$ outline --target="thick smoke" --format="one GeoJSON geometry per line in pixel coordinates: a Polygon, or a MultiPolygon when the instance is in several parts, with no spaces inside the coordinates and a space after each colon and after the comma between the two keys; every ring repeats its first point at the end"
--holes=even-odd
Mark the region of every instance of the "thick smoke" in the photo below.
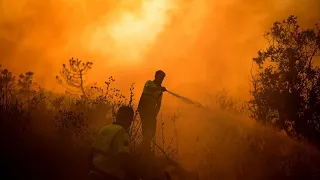
{"type": "MultiPolygon", "coordinates": [[[[106,35],[102,38],[95,39],[96,44],[91,44],[99,29],[103,32],[108,25],[116,22],[123,12],[134,14],[138,17],[149,16],[141,14],[144,1],[86,0],[48,0],[44,1],[30,0],[0,0],[1,12],[0,17],[0,63],[15,72],[34,71],[37,75],[36,79],[40,85],[51,89],[56,86],[54,78],[63,63],[73,56],[94,62],[94,69],[91,74],[91,82],[104,81],[111,74],[119,80],[119,86],[126,87],[133,81],[140,87],[147,76],[152,78],[153,72],[158,69],[164,69],[168,75],[166,83],[169,89],[189,95],[207,93],[204,89],[213,91],[219,88],[225,88],[230,89],[242,96],[247,94],[249,83],[249,71],[251,67],[251,60],[259,49],[264,47],[266,42],[263,38],[264,31],[270,27],[274,21],[283,19],[292,14],[298,15],[301,25],[310,26],[320,21],[320,15],[318,11],[320,4],[319,0],[298,0],[294,1],[284,0],[259,1],[247,0],[209,1],[201,0],[185,1],[181,0],[171,1],[162,7],[168,10],[163,17],[163,27],[156,30],[151,25],[147,33],[153,33],[157,30],[156,39],[150,42],[137,60],[132,58],[136,63],[130,63],[130,58],[124,59],[122,55],[131,51],[126,47],[134,47],[134,42],[131,38],[126,39],[131,46],[114,45],[118,39],[112,39],[106,29],[106,35]],[[93,45],[101,47],[93,49],[93,45]]],[[[160,1],[153,1],[163,5],[160,1]]],[[[129,31],[133,27],[127,27],[129,31]]]]}
{"type": "MultiPolygon", "coordinates": [[[[223,88],[230,89],[233,94],[244,98],[248,96],[251,61],[258,51],[266,46],[266,42],[263,37],[264,31],[271,27],[273,22],[284,19],[293,14],[298,16],[300,24],[304,27],[310,27],[320,21],[320,0],[314,0],[212,0],[149,0],[159,3],[168,11],[157,14],[157,18],[147,31],[143,41],[135,37],[120,40],[109,34],[109,28],[111,24],[116,24],[124,12],[134,14],[136,18],[144,16],[150,19],[154,14],[142,14],[142,10],[146,11],[146,7],[141,5],[148,0],[127,1],[122,0],[0,0],[0,64],[16,73],[31,71],[36,72],[35,81],[42,86],[50,90],[59,88],[55,81],[55,77],[58,73],[62,63],[66,63],[71,56],[94,62],[93,69],[88,80],[92,82],[104,82],[111,74],[117,79],[116,85],[127,92],[131,83],[136,82],[136,95],[140,94],[144,81],[153,77],[154,70],[162,69],[168,74],[164,83],[168,90],[195,100],[206,103],[208,93],[212,93],[223,88]],[[133,51],[129,47],[140,50],[140,55],[132,59],[127,55],[133,51]],[[154,37],[149,42],[148,37],[154,37]]],[[[278,147],[286,143],[293,144],[286,137],[261,133],[259,129],[252,126],[253,121],[218,111],[212,111],[196,110],[192,107],[185,108],[179,103],[183,115],[176,125],[171,122],[166,121],[165,130],[166,135],[170,136],[175,128],[178,132],[180,156],[187,157],[183,161],[192,166],[197,166],[200,160],[207,159],[213,162],[212,169],[227,174],[239,171],[231,168],[243,167],[242,158],[253,158],[251,162],[256,162],[259,166],[251,165],[249,169],[257,175],[263,175],[259,170],[270,171],[264,168],[265,163],[258,158],[273,159],[278,147]],[[252,139],[258,139],[264,149],[263,154],[251,155],[246,148],[250,148],[252,139]],[[208,149],[213,153],[209,158],[204,152],[208,149]]],[[[179,100],[165,93],[162,110],[164,118],[169,114],[175,111],[179,100]]],[[[135,29],[127,26],[128,31],[135,29]]]]}

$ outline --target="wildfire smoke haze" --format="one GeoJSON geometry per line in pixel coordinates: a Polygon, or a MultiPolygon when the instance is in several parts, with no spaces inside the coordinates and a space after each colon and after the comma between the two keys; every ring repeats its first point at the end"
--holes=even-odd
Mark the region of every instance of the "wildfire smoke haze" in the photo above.
{"type": "Polygon", "coordinates": [[[48,0],[44,1],[30,0],[1,0],[0,33],[1,63],[8,68],[16,72],[31,70],[37,74],[36,80],[40,85],[51,89],[57,86],[54,79],[60,68],[71,56],[94,62],[94,67],[89,79],[94,82],[102,81],[111,74],[120,80],[125,79],[130,82],[123,82],[125,87],[132,82],[136,82],[141,86],[146,75],[151,76],[156,69],[163,69],[168,73],[167,86],[174,90],[183,91],[189,95],[200,92],[191,86],[201,86],[211,91],[223,87],[245,95],[248,88],[248,71],[251,66],[251,59],[266,43],[262,36],[264,32],[274,21],[285,18],[290,14],[297,15],[302,24],[306,26],[312,25],[320,19],[317,9],[320,5],[318,0],[308,1],[304,0],[290,1],[286,0],[274,1],[232,0],[220,1],[146,0],[117,1],[113,0],[48,0]]]}

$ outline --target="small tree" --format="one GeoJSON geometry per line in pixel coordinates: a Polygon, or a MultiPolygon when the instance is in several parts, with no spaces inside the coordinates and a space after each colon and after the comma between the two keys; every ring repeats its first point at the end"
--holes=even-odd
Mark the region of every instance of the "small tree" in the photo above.
{"type": "Polygon", "coordinates": [[[20,74],[19,77],[18,82],[18,86],[20,90],[20,92],[27,96],[29,99],[29,95],[33,92],[35,91],[32,91],[34,87],[35,85],[36,87],[36,83],[32,81],[34,80],[33,79],[34,73],[29,71],[24,74],[20,74]]]}
{"type": "Polygon", "coordinates": [[[7,104],[9,100],[9,99],[12,94],[11,94],[15,86],[15,76],[7,69],[2,69],[0,64],[0,94],[2,97],[3,102],[1,103],[7,104]]]}
{"type": "Polygon", "coordinates": [[[289,135],[293,136],[297,135],[302,136],[314,142],[320,139],[320,132],[318,127],[320,124],[320,69],[313,63],[316,57],[320,55],[320,33],[319,26],[316,25],[314,29],[302,29],[298,24],[296,16],[290,16],[282,22],[275,22],[270,30],[266,32],[265,37],[269,42],[269,47],[265,50],[260,50],[257,57],[252,59],[259,67],[258,73],[252,79],[253,88],[251,92],[253,98],[250,102],[250,109],[254,118],[260,122],[286,131],[289,135]]]}
{"type": "Polygon", "coordinates": [[[69,61],[68,67],[66,64],[63,64],[62,70],[60,72],[60,76],[62,77],[56,76],[57,81],[60,84],[64,87],[69,91],[74,92],[81,92],[84,98],[88,99],[86,92],[85,87],[85,82],[84,78],[92,68],[92,62],[82,62],[81,60],[72,58],[69,61]]]}

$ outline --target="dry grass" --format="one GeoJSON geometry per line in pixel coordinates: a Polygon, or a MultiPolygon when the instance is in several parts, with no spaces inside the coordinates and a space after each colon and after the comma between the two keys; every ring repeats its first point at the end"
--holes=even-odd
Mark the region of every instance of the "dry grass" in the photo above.
{"type": "MultiPolygon", "coordinates": [[[[42,178],[49,179],[88,179],[87,174],[91,163],[90,154],[90,146],[95,133],[102,126],[114,121],[115,114],[118,108],[122,105],[131,105],[134,97],[133,90],[133,85],[130,89],[130,96],[127,98],[117,89],[111,86],[115,79],[111,78],[106,83],[107,87],[90,87],[91,92],[89,97],[76,97],[65,94],[55,94],[51,92],[44,92],[42,89],[34,88],[22,91],[16,85],[11,89],[6,88],[6,85],[9,81],[5,77],[2,70],[0,78],[0,129],[1,137],[0,142],[2,147],[0,152],[2,161],[5,167],[1,169],[2,176],[20,179],[38,179],[42,178]]],[[[132,152],[139,156],[139,145],[141,141],[141,129],[139,117],[136,115],[134,123],[130,131],[133,144],[132,148],[132,152]]],[[[172,148],[158,145],[156,148],[159,155],[167,160],[175,155],[171,152],[172,148]]],[[[163,160],[159,161],[156,159],[152,161],[156,164],[163,164],[163,160]]],[[[15,84],[12,78],[9,83],[15,84]]]]}
{"type": "Polygon", "coordinates": [[[193,164],[193,168],[199,173],[201,179],[229,179],[240,180],[269,179],[319,179],[320,161],[320,154],[318,150],[311,145],[291,139],[283,132],[276,131],[259,125],[247,117],[245,112],[232,109],[238,101],[230,101],[230,106],[223,109],[219,108],[209,110],[203,109],[196,112],[197,118],[193,117],[191,113],[185,116],[183,121],[188,123],[193,129],[188,133],[198,137],[195,139],[189,139],[187,145],[185,143],[184,148],[188,146],[194,148],[194,151],[187,156],[186,164],[193,164]],[[197,119],[196,123],[187,119],[197,119]]]}
{"type": "MultiPolygon", "coordinates": [[[[192,109],[179,115],[175,114],[171,116],[171,120],[164,118],[159,120],[157,153],[162,157],[152,161],[159,169],[165,169],[172,166],[172,159],[179,157],[178,161],[185,167],[195,172],[204,180],[218,179],[225,180],[286,179],[320,179],[319,169],[320,165],[319,152],[311,146],[293,140],[281,133],[261,127],[246,117],[241,108],[235,110],[236,105],[232,102],[218,96],[217,101],[220,107],[215,110],[202,109],[198,110],[192,109]],[[173,136],[169,137],[164,130],[168,125],[173,127],[173,136]]],[[[3,166],[1,173],[2,177],[21,179],[87,179],[87,171],[90,164],[90,144],[93,136],[97,129],[103,125],[113,121],[113,116],[116,110],[120,105],[132,102],[133,94],[127,99],[116,89],[109,88],[106,94],[97,94],[91,99],[75,99],[68,96],[41,91],[36,88],[34,93],[22,94],[11,89],[7,89],[2,86],[0,95],[0,128],[1,158],[3,166]]],[[[131,130],[133,145],[132,151],[139,154],[139,144],[141,140],[141,131],[138,116],[131,130]]],[[[185,179],[193,177],[179,168],[174,168],[172,174],[183,174],[185,179]]],[[[174,167],[182,166],[174,163],[174,167]]],[[[96,87],[92,89],[100,89],[96,87]]]]}

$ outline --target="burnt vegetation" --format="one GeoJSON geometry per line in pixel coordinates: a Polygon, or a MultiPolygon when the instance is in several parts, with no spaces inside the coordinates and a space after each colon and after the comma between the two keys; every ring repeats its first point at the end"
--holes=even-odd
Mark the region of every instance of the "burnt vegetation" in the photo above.
{"type": "MultiPolygon", "coordinates": [[[[128,88],[127,96],[112,85],[115,80],[112,76],[108,78],[102,87],[87,83],[87,76],[93,66],[93,62],[86,62],[72,58],[67,64],[63,64],[60,74],[56,78],[58,83],[67,89],[65,94],[57,94],[53,92],[48,92],[40,87],[33,81],[34,73],[28,72],[16,76],[4,67],[0,67],[0,135],[2,168],[0,177],[24,179],[86,179],[90,161],[90,145],[95,132],[102,126],[113,121],[117,109],[122,105],[129,105],[134,107],[134,85],[128,88]]],[[[269,48],[259,51],[257,57],[252,60],[259,66],[258,73],[252,75],[252,98],[248,103],[228,97],[227,92],[223,91],[214,98],[221,109],[234,113],[245,115],[249,114],[260,123],[266,126],[286,131],[289,136],[303,142],[307,141],[320,147],[320,70],[316,61],[320,54],[320,31],[317,25],[312,29],[301,29],[295,16],[289,16],[285,21],[275,23],[265,36],[269,42],[269,48]]],[[[254,154],[266,161],[264,179],[319,179],[319,165],[300,151],[290,157],[268,156],[263,157],[259,150],[260,144],[256,143],[254,154]],[[275,166],[275,162],[282,164],[275,173],[267,168],[275,166]]],[[[157,152],[168,161],[172,162],[176,158],[177,148],[173,144],[175,140],[166,140],[163,134],[162,141],[154,147],[157,152]]],[[[139,145],[141,141],[141,131],[139,119],[137,114],[130,132],[133,144],[132,149],[133,153],[139,155],[139,145]]],[[[236,173],[236,179],[253,179],[257,178],[251,170],[252,164],[256,163],[256,159],[251,159],[248,164],[242,163],[238,169],[228,173],[236,173]]],[[[218,169],[212,169],[209,153],[203,167],[208,173],[201,176],[205,179],[228,179],[227,175],[223,177],[218,169]]],[[[171,117],[173,122],[180,117],[175,114],[171,117]]],[[[161,117],[161,129],[162,135],[164,122],[161,117]]],[[[248,149],[253,145],[249,144],[248,149]]]]}

